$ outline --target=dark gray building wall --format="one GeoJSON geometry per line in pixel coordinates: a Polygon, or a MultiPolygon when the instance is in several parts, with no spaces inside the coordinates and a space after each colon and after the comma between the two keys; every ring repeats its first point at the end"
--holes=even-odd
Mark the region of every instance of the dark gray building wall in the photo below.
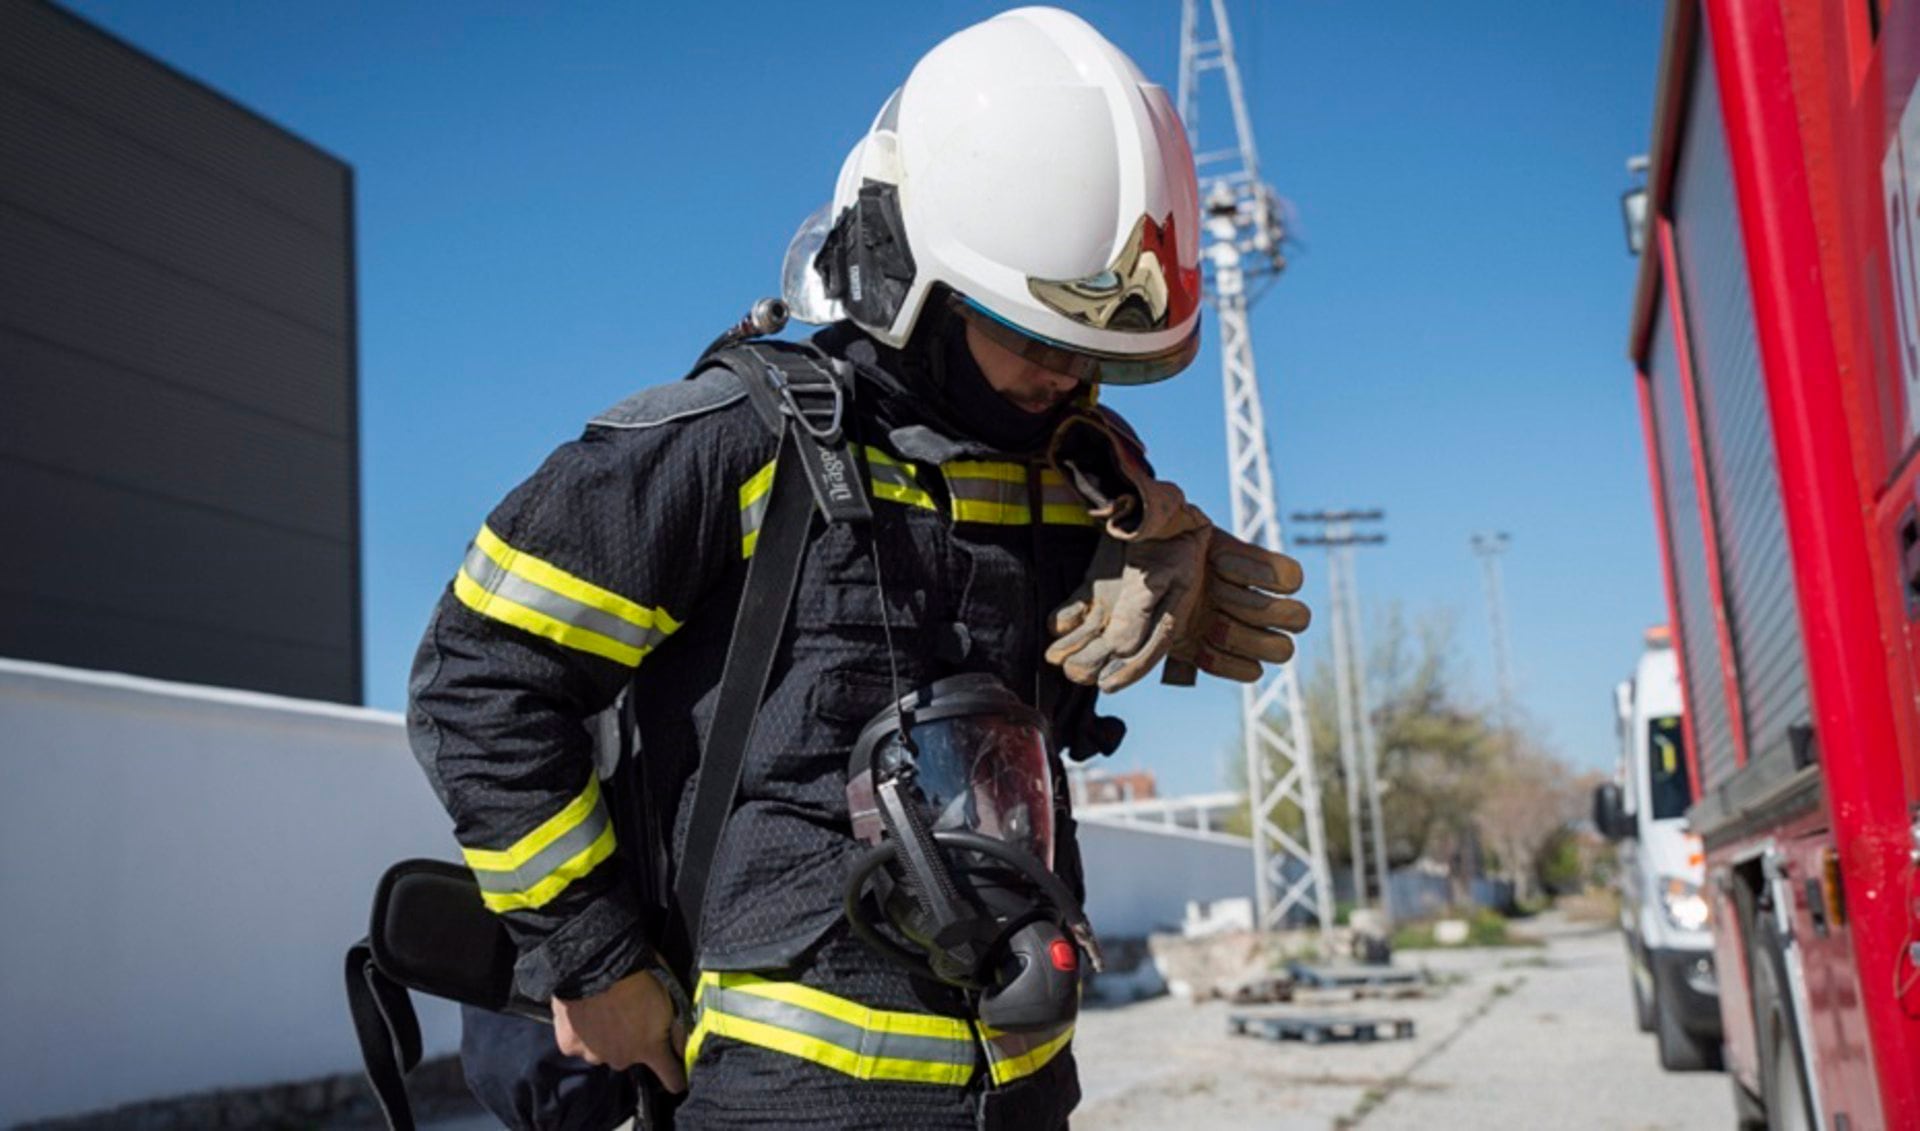
{"type": "Polygon", "coordinates": [[[180,73],[41,0],[0,1],[0,537],[0,655],[357,704],[362,683],[352,179],[350,167],[180,73]]]}

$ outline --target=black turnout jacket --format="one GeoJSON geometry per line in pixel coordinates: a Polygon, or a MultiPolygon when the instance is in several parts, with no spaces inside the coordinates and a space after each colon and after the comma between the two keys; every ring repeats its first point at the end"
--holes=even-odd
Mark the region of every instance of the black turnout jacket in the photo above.
{"type": "MultiPolygon", "coordinates": [[[[519,945],[518,987],[535,998],[589,996],[646,962],[657,925],[655,860],[684,844],[692,784],[778,447],[731,372],[713,367],[688,380],[646,389],[595,418],[487,516],[432,616],[412,670],[408,724],[413,749],[450,814],[464,857],[519,945]],[[631,696],[639,749],[620,765],[596,764],[595,722],[625,689],[631,696]],[[651,853],[618,798],[638,789],[662,816],[664,850],[651,853]]],[[[854,371],[850,432],[876,511],[871,530],[815,522],[796,600],[708,888],[697,962],[707,971],[791,968],[837,921],[848,868],[862,847],[851,834],[844,789],[850,748],[860,728],[894,698],[893,667],[903,691],[959,671],[990,671],[1051,714],[1062,751],[1085,758],[1112,725],[1092,715],[1092,693],[1069,686],[1041,662],[1044,617],[1081,582],[1097,533],[1077,495],[1035,455],[992,451],[940,421],[914,387],[928,375],[858,333],[838,326],[815,340],[854,371]]],[[[1072,827],[1057,761],[1057,870],[1080,887],[1072,827]]]]}

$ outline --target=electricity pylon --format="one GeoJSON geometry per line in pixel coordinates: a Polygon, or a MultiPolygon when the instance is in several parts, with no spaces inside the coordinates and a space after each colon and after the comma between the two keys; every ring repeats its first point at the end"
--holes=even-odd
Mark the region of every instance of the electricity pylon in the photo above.
{"type": "MultiPolygon", "coordinates": [[[[1249,294],[1248,283],[1271,282],[1284,268],[1279,197],[1259,176],[1258,158],[1224,0],[1183,0],[1179,108],[1193,145],[1203,213],[1204,258],[1209,294],[1219,320],[1234,534],[1246,541],[1280,552],[1285,545],[1275,500],[1265,426],[1248,321],[1248,307],[1266,287],[1249,294]],[[1209,73],[1222,77],[1233,120],[1234,146],[1209,151],[1201,146],[1200,85],[1209,73]],[[1210,16],[1212,35],[1203,35],[1203,24],[1210,16]]],[[[1295,672],[1296,662],[1270,669],[1260,682],[1242,687],[1242,726],[1252,827],[1258,924],[1264,929],[1280,927],[1297,911],[1312,915],[1323,933],[1332,926],[1333,902],[1311,737],[1295,672]]]]}

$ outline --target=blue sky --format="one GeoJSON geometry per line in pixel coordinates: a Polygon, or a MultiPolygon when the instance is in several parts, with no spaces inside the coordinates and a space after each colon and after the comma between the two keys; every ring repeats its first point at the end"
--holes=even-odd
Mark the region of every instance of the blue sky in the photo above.
{"type": "MultiPolygon", "coordinates": [[[[78,12],[353,163],[357,178],[368,701],[399,707],[406,667],[428,610],[488,507],[594,412],[640,386],[676,378],[713,334],[777,282],[781,253],[795,225],[827,195],[843,155],[916,57],[946,34],[999,9],[989,3],[261,5],[236,1],[68,0],[78,12]]],[[[1253,325],[1282,509],[1371,505],[1387,509],[1390,544],[1361,553],[1360,588],[1372,607],[1397,600],[1413,615],[1451,615],[1473,693],[1490,698],[1492,670],[1472,530],[1510,531],[1506,578],[1519,696],[1569,761],[1596,768],[1612,760],[1608,690],[1631,666],[1643,627],[1665,617],[1645,466],[1624,345],[1634,265],[1625,253],[1617,209],[1625,158],[1647,144],[1661,5],[1655,1],[1239,3],[1233,9],[1265,173],[1298,211],[1292,268],[1254,312],[1253,325]]],[[[1237,694],[1218,682],[1195,690],[1140,688],[1110,701],[1133,727],[1117,767],[1154,769],[1171,792],[1220,788],[1238,727],[1237,694]]],[[[1216,516],[1228,514],[1218,360],[1210,341],[1178,381],[1109,397],[1145,431],[1158,466],[1216,516]]],[[[1178,75],[1177,3],[1070,3],[1171,89],[1178,75]]],[[[1307,662],[1329,646],[1323,627],[1302,641],[1307,662]]],[[[1319,595],[1317,555],[1307,555],[1310,601],[1319,595]]]]}

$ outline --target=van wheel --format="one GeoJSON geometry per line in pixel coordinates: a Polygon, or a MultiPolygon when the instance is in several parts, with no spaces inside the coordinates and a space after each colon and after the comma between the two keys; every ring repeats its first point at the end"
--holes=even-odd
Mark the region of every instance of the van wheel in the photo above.
{"type": "Polygon", "coordinates": [[[1736,1122],[1739,1131],[1769,1131],[1764,1106],[1761,1100],[1740,1083],[1738,1079],[1730,1075],[1735,1100],[1736,1122]]]}
{"type": "Polygon", "coordinates": [[[1705,1041],[1684,1029],[1671,1010],[1663,1009],[1657,997],[1654,1006],[1658,1053],[1661,1067],[1669,1071],[1684,1072],[1714,1070],[1721,1068],[1719,1043],[1705,1041]]]}
{"type": "Polygon", "coordinates": [[[1758,912],[1749,959],[1762,1094],[1768,1126],[1776,1131],[1814,1131],[1818,1126],[1812,1115],[1802,1052],[1785,970],[1782,941],[1769,911],[1762,909],[1758,912]]]}
{"type": "Polygon", "coordinates": [[[1637,1028],[1640,1033],[1653,1033],[1656,1027],[1655,1002],[1643,985],[1643,976],[1650,977],[1650,966],[1642,962],[1643,954],[1636,943],[1629,942],[1628,946],[1629,952],[1629,977],[1637,1028]]]}

